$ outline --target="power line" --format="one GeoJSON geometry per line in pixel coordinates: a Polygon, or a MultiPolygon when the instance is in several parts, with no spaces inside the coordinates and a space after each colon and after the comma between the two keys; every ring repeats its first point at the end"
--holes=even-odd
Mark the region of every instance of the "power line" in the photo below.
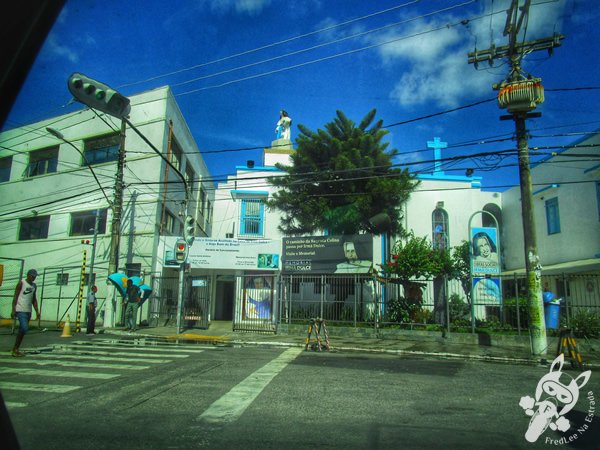
{"type": "Polygon", "coordinates": [[[306,33],[286,39],[245,51],[204,63],[153,77],[140,81],[122,85],[119,88],[131,86],[148,82],[158,79],[178,74],[210,65],[222,62],[242,56],[250,54],[297,40],[328,31],[353,23],[393,11],[419,2],[421,0],[416,0],[399,5],[346,21],[314,31],[306,33]]]}
{"type": "MultiPolygon", "coordinates": [[[[444,25],[386,41],[377,43],[323,57],[277,69],[236,79],[210,86],[195,89],[177,94],[173,94],[177,97],[207,90],[219,88],[227,86],[252,79],[260,78],[265,76],[274,74],[330,60],[356,53],[376,48],[394,43],[411,38],[431,33],[453,27],[466,24],[473,21],[489,16],[491,14],[484,14],[444,25]]],[[[499,14],[500,12],[490,13],[493,14],[499,14]]]]}
{"type": "Polygon", "coordinates": [[[330,41],[284,54],[243,65],[195,78],[171,85],[171,87],[176,87],[207,79],[245,69],[267,63],[276,61],[281,59],[315,50],[327,46],[364,36],[391,28],[434,15],[449,11],[475,2],[477,0],[470,0],[465,2],[425,14],[400,21],[376,28],[357,33],[330,41]]]}

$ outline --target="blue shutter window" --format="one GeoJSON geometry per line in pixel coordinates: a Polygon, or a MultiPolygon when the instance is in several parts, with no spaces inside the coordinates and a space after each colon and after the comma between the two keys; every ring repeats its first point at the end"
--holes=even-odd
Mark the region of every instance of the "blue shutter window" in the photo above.
{"type": "Polygon", "coordinates": [[[262,200],[256,199],[243,199],[241,205],[241,214],[240,235],[247,236],[263,236],[264,208],[264,204],[262,200]]]}
{"type": "Polygon", "coordinates": [[[560,233],[560,220],[558,199],[556,196],[555,198],[549,199],[545,201],[545,205],[547,225],[547,230],[548,234],[555,234],[560,233]]]}

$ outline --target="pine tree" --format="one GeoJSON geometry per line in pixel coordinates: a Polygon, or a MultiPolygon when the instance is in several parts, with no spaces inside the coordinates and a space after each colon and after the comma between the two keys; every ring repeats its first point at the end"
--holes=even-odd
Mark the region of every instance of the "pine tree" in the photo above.
{"type": "Polygon", "coordinates": [[[407,169],[393,168],[393,159],[399,152],[395,149],[386,151],[389,144],[381,141],[389,131],[382,129],[382,119],[372,125],[377,111],[373,108],[357,126],[338,109],[334,120],[315,132],[300,124],[296,150],[291,156],[292,164],[288,166],[278,165],[287,175],[270,179],[271,184],[279,189],[267,203],[268,207],[279,210],[282,214],[279,228],[285,235],[304,235],[326,230],[331,234],[355,234],[370,230],[369,219],[380,213],[387,213],[391,220],[391,234],[402,233],[400,206],[405,203],[418,183],[407,169]]]}

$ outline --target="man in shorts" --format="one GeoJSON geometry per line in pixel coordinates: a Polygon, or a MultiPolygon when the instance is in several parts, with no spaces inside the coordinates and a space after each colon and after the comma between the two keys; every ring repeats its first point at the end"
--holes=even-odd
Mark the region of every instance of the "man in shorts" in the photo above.
{"type": "Polygon", "coordinates": [[[25,335],[29,329],[29,324],[32,314],[32,306],[35,310],[39,321],[41,315],[38,306],[36,294],[36,285],[34,281],[37,276],[37,272],[34,268],[27,272],[27,277],[19,282],[16,287],[14,297],[12,311],[12,317],[17,319],[19,323],[19,329],[12,352],[12,356],[17,357],[25,356],[25,354],[19,350],[20,346],[25,335]]]}

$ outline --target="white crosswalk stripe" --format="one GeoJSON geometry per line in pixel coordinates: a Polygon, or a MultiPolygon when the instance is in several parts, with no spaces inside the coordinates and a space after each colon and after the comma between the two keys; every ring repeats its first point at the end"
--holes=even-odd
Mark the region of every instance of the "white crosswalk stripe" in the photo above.
{"type": "MultiPolygon", "coordinates": [[[[125,359],[122,357],[114,357],[106,356],[75,353],[70,354],[52,353],[39,353],[41,354],[31,355],[40,358],[59,359],[76,360],[83,360],[106,361],[112,361],[119,362],[125,359]]],[[[138,362],[146,364],[163,364],[172,362],[171,359],[141,358],[135,358],[135,362],[138,362]]],[[[131,363],[131,360],[127,361],[131,363]]]]}
{"type": "MultiPolygon", "coordinates": [[[[104,348],[119,348],[134,347],[142,350],[148,352],[168,351],[169,352],[184,352],[188,354],[199,353],[204,353],[207,349],[211,349],[215,347],[197,348],[191,348],[183,347],[179,344],[162,343],[158,345],[149,345],[145,344],[141,347],[140,344],[125,342],[120,342],[101,340],[93,340],[93,345],[104,348]]],[[[72,343],[72,345],[83,346],[89,346],[91,341],[76,341],[72,343]]]]}
{"type": "Polygon", "coordinates": [[[65,354],[88,354],[108,356],[119,356],[135,358],[141,356],[151,358],[151,357],[186,358],[190,356],[186,354],[178,354],[164,353],[160,354],[144,353],[142,356],[138,348],[120,352],[99,350],[92,348],[83,348],[75,346],[64,346],[55,347],[55,351],[64,353],[65,354]]]}
{"type": "Polygon", "coordinates": [[[4,391],[5,390],[35,391],[55,393],[64,393],[72,391],[80,388],[81,386],[72,385],[40,384],[32,383],[10,382],[0,381],[0,389],[4,391]]]}
{"type": "MultiPolygon", "coordinates": [[[[150,366],[123,364],[108,364],[94,363],[79,361],[66,361],[59,359],[65,355],[40,354],[25,358],[14,358],[10,356],[0,356],[0,364],[4,363],[29,364],[27,365],[34,364],[38,366],[54,365],[64,367],[79,367],[84,368],[107,369],[132,370],[142,370],[150,368],[150,366]],[[44,358],[41,360],[35,358],[44,358]]],[[[122,358],[106,358],[115,361],[122,361],[122,358]]],[[[170,362],[169,360],[152,360],[153,364],[161,361],[170,362]]]]}
{"type": "Polygon", "coordinates": [[[205,348],[192,348],[180,344],[168,343],[144,342],[140,340],[128,341],[95,339],[91,341],[76,341],[58,344],[38,349],[25,349],[27,356],[23,358],[13,358],[10,354],[0,355],[0,388],[3,392],[7,409],[29,407],[27,402],[7,400],[5,391],[28,391],[45,393],[50,395],[70,392],[81,388],[85,385],[69,383],[44,384],[35,382],[35,377],[83,379],[88,380],[108,380],[118,378],[128,371],[142,371],[157,365],[170,363],[204,352],[205,348]],[[14,376],[19,376],[18,381],[9,381],[14,376]]]}
{"type": "Polygon", "coordinates": [[[104,342],[74,342],[66,346],[59,344],[59,347],[63,347],[83,349],[91,348],[98,349],[134,349],[137,351],[145,352],[151,354],[161,352],[163,353],[168,352],[169,354],[176,353],[187,353],[185,354],[201,353],[205,351],[201,349],[185,349],[180,347],[178,348],[171,347],[171,348],[151,346],[131,345],[120,345],[122,344],[115,345],[104,342]]]}
{"type": "Polygon", "coordinates": [[[114,374],[90,372],[60,371],[35,368],[25,368],[21,367],[17,368],[10,368],[0,367],[0,374],[38,375],[50,377],[73,378],[96,379],[111,379],[121,376],[118,374],[114,374]]]}

